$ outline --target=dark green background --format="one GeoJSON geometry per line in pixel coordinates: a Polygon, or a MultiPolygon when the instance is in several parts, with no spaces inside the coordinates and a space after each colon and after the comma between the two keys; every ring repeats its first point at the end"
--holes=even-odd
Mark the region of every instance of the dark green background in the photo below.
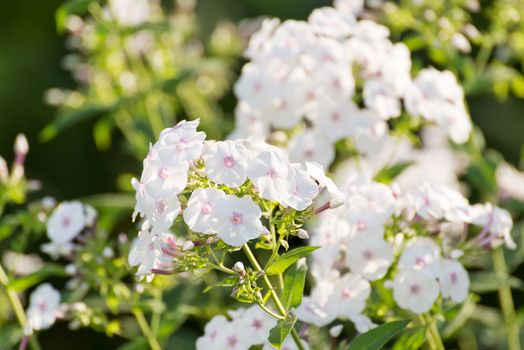
{"type": "MultiPolygon", "coordinates": [[[[67,52],[64,42],[65,37],[58,35],[55,30],[54,13],[62,0],[18,0],[14,1],[2,1],[0,7],[0,155],[12,160],[12,144],[17,133],[22,132],[27,135],[31,148],[26,169],[30,178],[42,180],[45,192],[63,200],[116,190],[116,176],[124,171],[139,172],[141,164],[125,156],[119,147],[119,134],[115,135],[113,146],[108,152],[101,153],[96,150],[92,137],[92,124],[87,122],[74,126],[48,143],[40,143],[37,135],[54,116],[54,110],[44,104],[42,96],[45,90],[52,87],[74,87],[74,83],[60,65],[61,59],[67,52]]],[[[468,100],[473,119],[484,131],[489,145],[499,150],[513,163],[518,163],[521,149],[524,143],[524,101],[511,99],[500,103],[488,94],[468,100]]],[[[210,30],[219,19],[231,19],[236,21],[242,18],[264,15],[286,18],[305,18],[312,8],[328,4],[328,1],[302,0],[271,1],[265,0],[208,0],[200,2],[197,8],[204,33],[210,30]]],[[[110,348],[115,347],[105,337],[86,330],[64,337],[65,324],[61,323],[49,331],[42,334],[41,339],[48,349],[70,349],[73,341],[75,349],[110,348]]]]}

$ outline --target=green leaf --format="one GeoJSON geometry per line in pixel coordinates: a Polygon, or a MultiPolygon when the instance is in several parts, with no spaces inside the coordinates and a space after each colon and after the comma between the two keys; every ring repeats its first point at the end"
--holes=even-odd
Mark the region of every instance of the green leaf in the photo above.
{"type": "Polygon", "coordinates": [[[408,331],[401,335],[397,341],[393,344],[392,350],[416,350],[420,348],[424,344],[426,340],[426,331],[424,327],[417,327],[412,330],[408,331]]]}
{"type": "Polygon", "coordinates": [[[423,327],[418,327],[411,330],[407,331],[399,337],[393,346],[392,350],[416,350],[420,348],[426,341],[426,329],[423,327]]]}
{"type": "Polygon", "coordinates": [[[302,297],[304,289],[307,271],[307,265],[304,257],[298,260],[296,264],[292,265],[288,270],[284,278],[284,287],[282,297],[282,301],[286,309],[297,307],[302,301],[302,297]]]}
{"type": "Polygon", "coordinates": [[[140,337],[137,338],[131,341],[125,343],[117,348],[117,350],[143,350],[148,349],[148,344],[146,338],[140,336],[140,337]]]}
{"type": "Polygon", "coordinates": [[[297,318],[294,314],[293,316],[289,316],[283,320],[279,320],[276,326],[270,330],[270,334],[268,340],[276,349],[280,350],[282,344],[290,333],[295,323],[296,323],[297,318]]]}
{"type": "Polygon", "coordinates": [[[23,334],[21,327],[17,323],[16,325],[12,324],[13,325],[2,325],[0,328],[0,349],[15,349],[17,344],[22,340],[23,334]]]}
{"type": "Polygon", "coordinates": [[[282,255],[275,260],[266,270],[266,274],[271,275],[275,275],[283,273],[286,269],[300,259],[307,256],[320,247],[316,246],[303,246],[305,247],[300,247],[292,250],[282,255]]]}
{"type": "Polygon", "coordinates": [[[378,350],[385,346],[388,341],[401,333],[405,328],[409,324],[410,320],[398,320],[381,325],[365,333],[360,335],[353,340],[350,345],[349,350],[378,350]]]}
{"type": "Polygon", "coordinates": [[[112,209],[132,210],[135,205],[135,198],[133,194],[129,193],[103,193],[84,197],[81,199],[83,202],[91,205],[97,208],[112,209]]]}
{"type": "MultiPolygon", "coordinates": [[[[507,264],[511,272],[512,271],[519,267],[518,266],[524,262],[524,221],[522,221],[514,225],[511,235],[517,244],[517,248],[514,250],[506,249],[504,253],[505,253],[506,259],[507,264]]],[[[507,208],[506,204],[504,208],[507,208]]]]}
{"type": "Polygon", "coordinates": [[[210,285],[205,288],[204,293],[206,293],[215,288],[220,287],[232,287],[237,283],[239,279],[238,276],[229,276],[222,280],[210,285]]]}
{"type": "Polygon", "coordinates": [[[93,130],[93,134],[96,146],[100,151],[106,151],[110,148],[111,144],[111,133],[113,125],[110,119],[101,118],[103,119],[98,120],[95,125],[93,130]]]}
{"type": "Polygon", "coordinates": [[[507,278],[503,276],[499,276],[494,272],[470,272],[470,291],[476,293],[484,293],[496,291],[500,288],[508,286],[514,289],[524,291],[524,281],[514,276],[508,276],[507,278]]]}
{"type": "Polygon", "coordinates": [[[35,285],[50,277],[57,276],[66,276],[63,266],[56,264],[48,264],[38,271],[28,275],[15,279],[11,281],[10,286],[11,287],[18,292],[22,292],[35,285]]]}
{"type": "Polygon", "coordinates": [[[114,108],[111,106],[90,106],[82,108],[65,111],[61,112],[54,120],[41,131],[40,136],[41,141],[48,141],[54,138],[58,133],[67,128],[72,126],[77,123],[84,120],[98,117],[111,111],[114,108]]]}
{"type": "Polygon", "coordinates": [[[414,163],[413,161],[406,161],[389,167],[385,167],[380,170],[375,176],[375,181],[383,183],[388,184],[414,163]]]}

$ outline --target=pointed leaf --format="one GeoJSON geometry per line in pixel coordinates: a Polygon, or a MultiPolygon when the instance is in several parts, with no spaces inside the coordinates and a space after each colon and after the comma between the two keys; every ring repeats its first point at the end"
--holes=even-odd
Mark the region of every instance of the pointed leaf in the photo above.
{"type": "Polygon", "coordinates": [[[66,274],[63,266],[56,264],[47,264],[38,271],[28,275],[15,279],[10,282],[10,287],[11,287],[18,292],[22,292],[35,285],[50,277],[57,276],[65,276],[66,274]]]}
{"type": "Polygon", "coordinates": [[[410,161],[406,161],[389,167],[385,167],[380,170],[375,176],[375,181],[380,182],[387,184],[388,184],[414,163],[414,162],[410,161]]]}
{"type": "Polygon", "coordinates": [[[307,271],[307,266],[305,258],[301,258],[297,263],[290,267],[286,273],[284,280],[284,287],[282,297],[282,301],[286,309],[296,307],[301,304],[305,283],[307,271]]]}
{"type": "Polygon", "coordinates": [[[394,337],[400,334],[405,327],[409,324],[410,320],[398,320],[400,321],[395,321],[381,325],[365,333],[360,335],[352,341],[350,345],[349,350],[378,350],[385,346],[388,341],[394,337]]]}
{"type": "Polygon", "coordinates": [[[266,274],[271,275],[275,275],[283,273],[290,266],[300,259],[307,256],[320,247],[316,246],[306,246],[294,249],[285,253],[276,259],[266,270],[266,274]]]}
{"type": "Polygon", "coordinates": [[[276,349],[280,350],[282,344],[290,333],[295,323],[296,323],[297,318],[294,314],[293,316],[289,316],[283,320],[279,320],[276,326],[270,330],[270,334],[268,340],[276,349]]]}

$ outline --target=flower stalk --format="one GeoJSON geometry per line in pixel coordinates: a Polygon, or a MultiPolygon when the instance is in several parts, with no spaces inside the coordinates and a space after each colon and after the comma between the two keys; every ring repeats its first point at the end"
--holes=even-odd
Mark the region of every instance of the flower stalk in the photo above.
{"type": "MultiPolygon", "coordinates": [[[[288,312],[283,305],[276,291],[268,277],[263,270],[257,260],[247,243],[243,245],[243,249],[246,255],[256,271],[261,272],[264,282],[269,290],[272,299],[279,312],[283,317],[287,317],[288,312]]],[[[296,331],[294,327],[291,330],[291,335],[296,345],[299,350],[305,350],[296,331]]]]}
{"type": "MultiPolygon", "coordinates": [[[[503,314],[507,339],[509,350],[520,350],[521,348],[519,334],[519,327],[517,322],[513,299],[510,286],[504,283],[498,290],[499,298],[503,314]]],[[[508,278],[507,268],[504,256],[503,247],[498,248],[493,250],[492,255],[494,269],[499,281],[507,280],[508,278]]]]}
{"type": "MultiPolygon", "coordinates": [[[[9,279],[3,268],[0,263],[0,283],[4,288],[14,311],[18,321],[22,329],[26,329],[27,320],[27,316],[25,312],[21,302],[16,292],[9,284],[9,279]]],[[[41,347],[37,339],[33,334],[29,338],[29,344],[33,350],[41,350],[41,347]]]]}
{"type": "Polygon", "coordinates": [[[431,350],[445,350],[442,339],[438,330],[435,319],[428,314],[424,314],[420,316],[422,322],[426,327],[428,344],[431,350]]]}

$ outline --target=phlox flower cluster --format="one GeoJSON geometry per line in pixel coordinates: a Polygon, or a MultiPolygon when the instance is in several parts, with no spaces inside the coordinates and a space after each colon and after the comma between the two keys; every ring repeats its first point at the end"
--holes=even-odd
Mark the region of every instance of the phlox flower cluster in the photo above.
{"type": "Polygon", "coordinates": [[[56,207],[50,216],[46,223],[47,235],[51,242],[43,244],[41,248],[43,252],[48,254],[55,258],[62,256],[69,256],[74,251],[75,247],[74,241],[77,236],[86,229],[94,225],[97,215],[96,211],[93,207],[84,204],[78,201],[65,201],[56,207]]]}
{"type": "Polygon", "coordinates": [[[135,215],[139,215],[145,219],[135,245],[129,256],[131,266],[138,266],[138,276],[150,275],[154,269],[166,269],[180,250],[192,249],[191,241],[179,248],[167,234],[177,218],[181,218],[192,233],[217,237],[229,246],[239,247],[248,241],[269,233],[262,221],[262,210],[260,206],[264,201],[277,203],[284,208],[302,211],[312,207],[314,199],[322,192],[325,199],[324,208],[333,207],[340,204],[341,194],[332,181],[325,176],[321,166],[309,163],[307,167],[290,163],[285,152],[264,142],[251,139],[231,141],[205,141],[205,133],[197,131],[198,121],[182,121],[175,126],[164,130],[144,161],[144,167],[140,180],[133,179],[132,184],[136,191],[135,215]]]}
{"type": "Polygon", "coordinates": [[[366,314],[366,301],[375,291],[374,286],[380,284],[391,289],[393,298],[398,307],[419,314],[429,311],[438,300],[448,299],[456,303],[464,301],[469,293],[469,279],[467,271],[459,260],[465,252],[474,249],[488,249],[504,243],[509,248],[516,248],[510,234],[513,224],[508,212],[489,203],[472,205],[458,192],[444,186],[425,183],[406,192],[374,181],[367,177],[355,175],[346,179],[339,189],[346,195],[346,203],[337,209],[322,213],[311,234],[310,244],[321,247],[312,254],[311,269],[315,282],[310,295],[304,299],[297,311],[300,320],[320,326],[325,326],[340,317],[353,321],[360,332],[374,326],[366,314]]]}
{"type": "MultiPolygon", "coordinates": [[[[206,325],[204,335],[199,338],[196,343],[196,349],[199,350],[215,349],[220,350],[245,350],[257,345],[262,345],[262,349],[267,350],[275,348],[268,341],[269,334],[271,329],[276,326],[277,320],[268,315],[260,308],[256,305],[246,308],[241,308],[228,311],[229,319],[221,315],[213,317],[206,325]]],[[[294,350],[298,349],[290,336],[288,336],[282,345],[281,349],[288,350],[294,350]]],[[[304,349],[308,349],[307,343],[303,342],[304,349]]]]}
{"type": "Polygon", "coordinates": [[[340,140],[350,138],[359,154],[366,155],[379,153],[387,148],[386,144],[389,139],[397,137],[390,134],[391,120],[407,113],[412,118],[420,118],[441,128],[455,143],[463,143],[468,139],[472,126],[464,105],[462,89],[451,72],[441,72],[433,68],[424,68],[412,80],[410,52],[404,44],[391,42],[388,28],[367,19],[358,20],[350,7],[337,2],[335,7],[324,7],[314,10],[306,21],[268,19],[263,22],[261,29],[252,36],[244,56],[251,61],[243,67],[241,75],[235,86],[235,92],[239,100],[236,112],[236,129],[230,138],[245,137],[249,135],[272,136],[272,131],[279,128],[289,131],[292,136],[287,145],[291,161],[315,161],[325,166],[330,165],[335,156],[335,143],[340,140]]]}

